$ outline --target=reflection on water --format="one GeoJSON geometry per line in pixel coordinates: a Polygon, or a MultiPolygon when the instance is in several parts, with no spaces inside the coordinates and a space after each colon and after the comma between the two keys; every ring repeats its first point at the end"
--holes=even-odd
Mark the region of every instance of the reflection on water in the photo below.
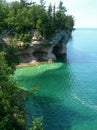
{"type": "Polygon", "coordinates": [[[44,129],[47,130],[96,130],[97,128],[97,58],[97,30],[82,30],[80,29],[73,32],[73,35],[67,46],[68,48],[68,52],[66,56],[65,57],[61,57],[57,63],[38,65],[39,66],[20,68],[22,69],[17,69],[16,73],[15,74],[15,78],[20,85],[23,86],[24,89],[29,90],[35,87],[40,89],[32,94],[30,93],[27,100],[26,100],[24,105],[27,112],[26,116],[28,129],[31,125],[31,117],[34,116],[36,117],[43,116],[44,129]]]}

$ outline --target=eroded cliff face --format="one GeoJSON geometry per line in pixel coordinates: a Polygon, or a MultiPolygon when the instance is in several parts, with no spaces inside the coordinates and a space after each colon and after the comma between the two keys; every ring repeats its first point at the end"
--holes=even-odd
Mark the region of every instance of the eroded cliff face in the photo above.
{"type": "MultiPolygon", "coordinates": [[[[29,46],[23,46],[23,42],[19,40],[17,41],[18,47],[18,52],[16,53],[19,57],[20,61],[20,63],[30,63],[41,62],[46,61],[51,62],[56,61],[58,56],[61,55],[65,55],[67,52],[66,43],[67,43],[69,38],[71,34],[72,33],[68,31],[68,32],[64,30],[60,30],[60,31],[58,30],[53,37],[48,40],[43,39],[39,34],[37,38],[35,35],[32,35],[32,38],[30,44],[29,42],[29,46]]],[[[10,38],[10,37],[5,37],[7,38],[3,38],[3,40],[7,45],[10,38]]]]}
{"type": "Polygon", "coordinates": [[[69,32],[67,32],[63,30],[64,31],[60,31],[56,32],[55,36],[53,36],[50,40],[46,40],[42,39],[43,40],[39,40],[34,36],[33,35],[32,40],[29,47],[27,48],[20,47],[18,53],[16,54],[18,54],[20,58],[20,62],[22,63],[26,63],[31,62],[31,63],[35,62],[39,62],[46,61],[51,62],[56,61],[58,55],[66,54],[67,49],[66,47],[66,43],[67,43],[71,33],[69,32]]]}

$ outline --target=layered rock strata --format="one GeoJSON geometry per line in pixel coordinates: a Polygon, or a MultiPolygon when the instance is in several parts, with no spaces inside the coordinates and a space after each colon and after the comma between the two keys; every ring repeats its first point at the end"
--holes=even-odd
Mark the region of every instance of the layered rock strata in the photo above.
{"type": "Polygon", "coordinates": [[[66,54],[67,49],[66,47],[66,43],[67,43],[71,33],[69,32],[67,32],[63,30],[64,31],[60,31],[56,32],[55,36],[54,36],[49,40],[36,40],[38,39],[34,37],[36,36],[33,36],[29,47],[28,48],[20,47],[18,53],[19,56],[22,63],[24,62],[25,63],[31,62],[31,63],[35,62],[50,61],[48,62],[56,61],[58,55],[61,55],[66,54]]]}

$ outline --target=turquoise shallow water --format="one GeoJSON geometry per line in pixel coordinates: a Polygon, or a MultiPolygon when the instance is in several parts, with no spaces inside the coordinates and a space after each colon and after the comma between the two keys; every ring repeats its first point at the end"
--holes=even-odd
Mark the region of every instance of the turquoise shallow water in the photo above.
{"type": "Polygon", "coordinates": [[[17,81],[24,89],[29,90],[35,87],[39,90],[37,91],[36,91],[32,94],[30,93],[27,100],[25,101],[24,106],[26,110],[27,128],[31,125],[31,117],[34,116],[36,117],[43,116],[44,129],[47,130],[96,130],[97,128],[97,29],[78,29],[73,32],[72,37],[69,42],[67,46],[68,50],[67,55],[66,57],[63,57],[63,62],[59,62],[50,64],[45,64],[28,67],[17,69],[14,76],[17,81]]]}

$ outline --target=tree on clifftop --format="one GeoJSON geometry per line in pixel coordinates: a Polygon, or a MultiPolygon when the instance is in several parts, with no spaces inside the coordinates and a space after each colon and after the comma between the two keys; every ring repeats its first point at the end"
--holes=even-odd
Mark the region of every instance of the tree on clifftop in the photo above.
{"type": "MultiPolygon", "coordinates": [[[[73,29],[74,21],[73,17],[69,16],[67,16],[66,11],[67,11],[62,1],[60,1],[58,7],[52,6],[50,3],[49,5],[46,9],[45,6],[45,2],[44,0],[40,0],[40,4],[34,4],[29,0],[20,0],[20,2],[18,1],[14,1],[10,3],[4,4],[0,3],[0,29],[2,32],[5,28],[5,30],[9,30],[13,28],[12,33],[17,34],[21,37],[18,38],[21,39],[23,33],[24,34],[30,33],[33,31],[31,30],[36,30],[40,32],[43,38],[48,39],[52,37],[55,34],[56,30],[68,30],[72,31],[73,29]],[[6,5],[8,6],[5,6],[6,5]]],[[[23,39],[25,39],[24,37],[23,39]]]]}

